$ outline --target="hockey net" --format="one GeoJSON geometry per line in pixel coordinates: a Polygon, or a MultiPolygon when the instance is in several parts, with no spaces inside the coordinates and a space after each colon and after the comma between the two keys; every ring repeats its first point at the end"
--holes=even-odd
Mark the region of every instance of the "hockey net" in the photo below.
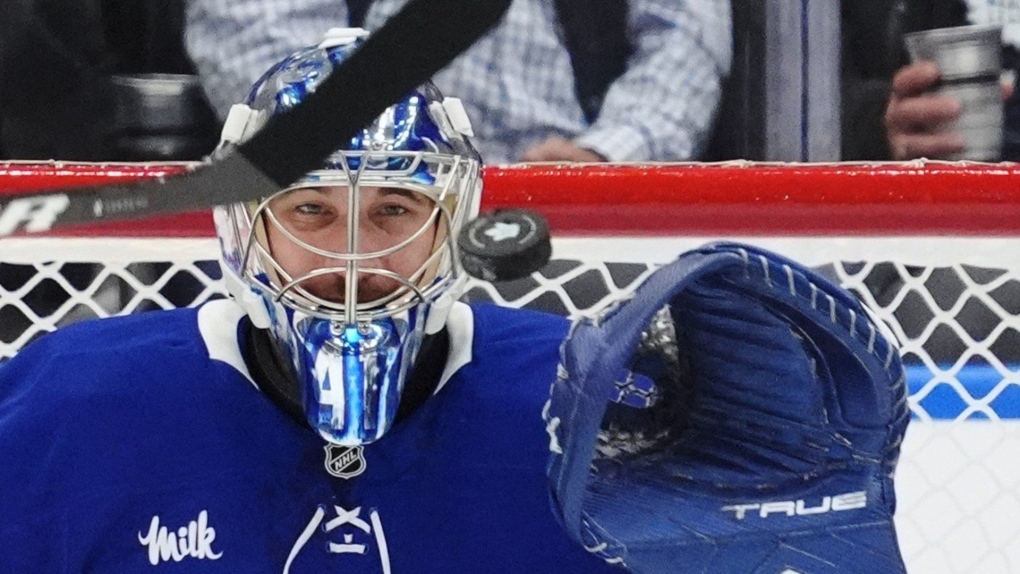
{"type": "MultiPolygon", "coordinates": [[[[902,164],[771,165],[736,163],[712,165],[580,166],[538,165],[487,169],[483,210],[516,205],[536,209],[546,214],[554,232],[554,261],[528,278],[502,284],[472,283],[466,296],[512,306],[538,308],[574,317],[593,314],[633,289],[660,264],[689,249],[715,239],[739,240],[762,246],[823,270],[855,293],[895,332],[907,367],[913,416],[897,477],[898,524],[903,552],[911,573],[1020,573],[1020,331],[1020,169],[1009,165],[926,163],[902,164]]],[[[222,295],[216,243],[207,212],[97,228],[56,236],[0,239],[0,361],[43,333],[81,319],[194,305],[222,295]]],[[[0,191],[74,186],[177,173],[184,165],[0,163],[0,191]]]]}

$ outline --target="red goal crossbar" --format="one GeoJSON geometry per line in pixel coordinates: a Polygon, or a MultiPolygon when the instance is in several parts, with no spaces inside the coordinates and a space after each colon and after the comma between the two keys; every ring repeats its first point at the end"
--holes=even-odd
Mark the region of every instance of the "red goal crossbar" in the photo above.
{"type": "MultiPolygon", "coordinates": [[[[547,215],[554,233],[573,236],[618,234],[642,236],[739,234],[745,236],[860,235],[883,236],[928,235],[1020,236],[1020,165],[917,161],[907,163],[767,164],[732,162],[713,164],[537,164],[485,168],[483,210],[525,206],[547,215]]],[[[60,162],[0,162],[1,197],[5,191],[84,186],[100,183],[179,174],[196,164],[87,164],[60,162]]],[[[213,235],[209,214],[202,212],[123,223],[88,227],[82,234],[173,237],[213,235]]]]}

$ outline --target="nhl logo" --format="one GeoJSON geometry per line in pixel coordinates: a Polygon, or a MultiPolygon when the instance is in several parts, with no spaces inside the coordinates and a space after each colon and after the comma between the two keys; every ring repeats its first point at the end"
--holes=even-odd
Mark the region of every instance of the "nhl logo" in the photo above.
{"type": "Polygon", "coordinates": [[[351,447],[329,444],[324,447],[326,452],[325,461],[325,468],[330,475],[344,479],[348,479],[361,474],[366,470],[366,462],[363,455],[363,447],[359,446],[351,447]]]}

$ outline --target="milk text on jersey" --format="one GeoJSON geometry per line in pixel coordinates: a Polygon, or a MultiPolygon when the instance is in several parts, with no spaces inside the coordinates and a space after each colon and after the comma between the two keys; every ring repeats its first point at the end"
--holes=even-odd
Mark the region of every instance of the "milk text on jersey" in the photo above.
{"type": "Polygon", "coordinates": [[[202,510],[199,514],[197,520],[190,521],[187,526],[181,526],[175,533],[170,531],[166,526],[161,526],[159,516],[154,516],[151,521],[148,532],[144,535],[139,531],[138,539],[141,544],[147,547],[149,562],[153,565],[157,565],[162,561],[170,561],[179,562],[185,558],[189,558],[216,560],[222,556],[222,552],[214,552],[212,545],[216,537],[216,530],[208,525],[208,514],[206,510],[202,510]]]}

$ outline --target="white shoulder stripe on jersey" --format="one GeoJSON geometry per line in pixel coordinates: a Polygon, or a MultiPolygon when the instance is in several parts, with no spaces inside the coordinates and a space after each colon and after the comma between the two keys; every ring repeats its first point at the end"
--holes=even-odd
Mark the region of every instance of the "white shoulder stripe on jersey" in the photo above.
{"type": "Polygon", "coordinates": [[[471,309],[466,303],[456,302],[451,306],[446,325],[449,336],[449,355],[443,372],[435,393],[439,392],[453,375],[462,367],[470,363],[472,359],[473,336],[474,334],[473,313],[471,309]]]}
{"type": "Polygon", "coordinates": [[[209,354],[210,359],[223,362],[231,366],[242,375],[257,389],[259,388],[250,375],[241,353],[240,344],[237,333],[238,323],[245,314],[244,310],[231,299],[223,299],[209,302],[203,305],[198,312],[198,327],[209,354]]]}

